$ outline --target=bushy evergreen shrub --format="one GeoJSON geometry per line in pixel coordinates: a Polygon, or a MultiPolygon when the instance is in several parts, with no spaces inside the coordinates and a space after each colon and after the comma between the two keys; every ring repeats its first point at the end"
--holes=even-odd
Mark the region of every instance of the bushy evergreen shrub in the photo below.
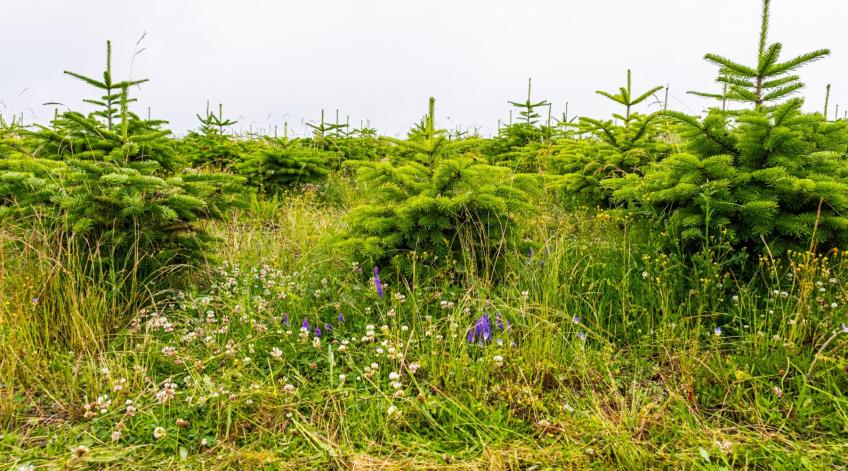
{"type": "Polygon", "coordinates": [[[463,260],[476,269],[493,271],[504,253],[520,244],[520,216],[530,210],[532,189],[538,186],[537,179],[531,176],[514,174],[509,169],[490,165],[484,161],[455,153],[455,144],[443,137],[444,132],[434,127],[434,102],[431,98],[429,114],[423,120],[423,132],[416,138],[398,144],[418,151],[416,159],[395,163],[389,161],[356,163],[361,184],[367,193],[367,203],[353,209],[348,216],[349,229],[340,244],[351,250],[361,262],[382,265],[391,261],[400,269],[408,269],[406,258],[398,256],[413,251],[428,252],[439,265],[463,260]]]}
{"type": "Polygon", "coordinates": [[[144,120],[129,111],[129,87],[144,81],[113,82],[111,78],[110,53],[107,42],[107,67],[102,81],[72,73],[68,73],[106,92],[102,99],[87,101],[98,106],[97,110],[87,115],[72,110],[58,115],[49,127],[43,127],[30,134],[35,146],[34,155],[8,159],[0,167],[0,201],[3,205],[2,214],[19,216],[37,213],[66,229],[67,238],[81,240],[88,253],[115,268],[132,268],[148,272],[164,267],[194,262],[202,258],[212,238],[198,222],[220,217],[239,200],[241,178],[230,174],[199,172],[185,168],[162,121],[144,120]]]}
{"type": "Polygon", "coordinates": [[[331,162],[338,158],[338,154],[311,147],[304,147],[295,141],[291,141],[284,139],[269,139],[255,149],[253,153],[246,155],[242,161],[237,164],[238,172],[246,178],[250,184],[268,193],[278,193],[299,184],[317,183],[325,179],[330,170],[331,162]]]}

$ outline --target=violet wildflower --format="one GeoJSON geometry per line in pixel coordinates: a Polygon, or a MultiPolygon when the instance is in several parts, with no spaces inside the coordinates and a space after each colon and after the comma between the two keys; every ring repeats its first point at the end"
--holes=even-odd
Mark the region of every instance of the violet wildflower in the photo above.
{"type": "Polygon", "coordinates": [[[320,328],[321,327],[315,326],[314,331],[314,336],[317,338],[321,337],[322,333],[322,332],[320,328]]]}
{"type": "Polygon", "coordinates": [[[339,312],[337,318],[339,323],[344,323],[345,321],[345,319],[343,313],[339,312]]]}
{"type": "Polygon", "coordinates": [[[379,275],[379,269],[376,265],[374,268],[374,282],[375,286],[378,296],[382,298],[384,295],[383,288],[379,275]]]}
{"type": "Polygon", "coordinates": [[[582,341],[584,341],[586,340],[586,336],[585,333],[581,332],[578,332],[577,334],[578,338],[582,341]]]}
{"type": "Polygon", "coordinates": [[[37,297],[33,297],[31,301],[33,305],[38,304],[39,300],[39,298],[37,297]]]}
{"type": "Polygon", "coordinates": [[[721,332],[721,327],[716,327],[714,330],[714,335],[717,336],[721,336],[722,330],[721,332]]]}
{"type": "Polygon", "coordinates": [[[302,322],[302,329],[304,329],[308,331],[310,328],[310,324],[306,318],[304,318],[302,322]]]}
{"type": "Polygon", "coordinates": [[[290,327],[290,323],[289,316],[286,312],[286,314],[284,314],[282,319],[283,323],[286,327],[290,327]]]}
{"type": "Polygon", "coordinates": [[[578,324],[580,323],[580,319],[579,316],[575,315],[574,315],[572,319],[572,323],[574,324],[578,324]]]}
{"type": "Polygon", "coordinates": [[[468,331],[467,338],[468,342],[472,343],[476,340],[482,343],[488,342],[491,336],[491,328],[489,315],[486,313],[475,321],[474,327],[468,331]]]}
{"type": "Polygon", "coordinates": [[[333,329],[333,328],[332,324],[328,323],[325,323],[325,325],[324,330],[328,333],[332,333],[333,329]]]}
{"type": "Polygon", "coordinates": [[[484,342],[488,341],[491,335],[491,328],[490,321],[488,313],[484,313],[480,320],[481,320],[481,336],[484,342]]]}
{"type": "Polygon", "coordinates": [[[530,262],[531,264],[534,253],[533,249],[531,246],[528,250],[527,259],[527,265],[530,265],[530,262]]]}
{"type": "Polygon", "coordinates": [[[502,331],[505,329],[505,325],[500,312],[496,310],[495,323],[498,329],[502,331]]]}

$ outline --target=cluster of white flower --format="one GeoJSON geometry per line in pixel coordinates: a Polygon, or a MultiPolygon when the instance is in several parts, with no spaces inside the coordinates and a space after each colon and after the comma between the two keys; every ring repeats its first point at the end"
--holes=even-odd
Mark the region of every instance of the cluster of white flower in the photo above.
{"type": "Polygon", "coordinates": [[[112,402],[108,394],[103,394],[105,395],[98,396],[94,402],[84,404],[85,414],[83,415],[87,418],[95,417],[98,413],[101,414],[105,414],[108,412],[108,408],[111,406],[112,402]]]}
{"type": "Polygon", "coordinates": [[[362,337],[362,342],[373,342],[375,339],[375,326],[372,324],[367,324],[365,330],[366,328],[365,336],[362,337]]]}
{"type": "Polygon", "coordinates": [[[162,389],[156,392],[155,397],[157,401],[161,404],[163,404],[174,398],[176,394],[177,384],[168,379],[163,384],[162,389]]]}
{"type": "Polygon", "coordinates": [[[112,388],[113,392],[118,392],[124,389],[124,385],[125,385],[127,381],[126,378],[122,378],[115,384],[114,384],[112,388]]]}
{"type": "Polygon", "coordinates": [[[174,325],[169,321],[167,317],[156,312],[154,312],[149,319],[146,324],[148,330],[154,331],[160,329],[164,332],[169,333],[174,330],[174,325]]]}
{"type": "Polygon", "coordinates": [[[365,366],[363,369],[363,375],[365,378],[369,378],[369,379],[373,377],[379,369],[379,365],[375,362],[369,366],[365,366]]]}

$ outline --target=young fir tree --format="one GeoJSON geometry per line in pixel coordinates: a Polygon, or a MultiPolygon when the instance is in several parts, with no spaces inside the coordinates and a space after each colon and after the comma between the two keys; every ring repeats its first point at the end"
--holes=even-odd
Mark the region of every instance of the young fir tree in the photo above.
{"type": "Polygon", "coordinates": [[[482,150],[491,163],[511,168],[519,172],[539,172],[544,170],[546,161],[551,152],[550,144],[554,135],[554,129],[551,125],[550,110],[550,103],[546,100],[536,102],[532,101],[532,80],[528,79],[527,99],[523,102],[509,101],[508,103],[518,110],[521,118],[518,122],[512,123],[498,130],[498,135],[484,144],[482,150]],[[540,114],[536,109],[545,109],[548,114],[548,118],[545,125],[539,125],[540,114]]]}
{"type": "Polygon", "coordinates": [[[476,140],[471,139],[461,140],[451,140],[446,130],[438,128],[435,123],[435,98],[430,97],[428,103],[428,111],[419,122],[414,125],[409,132],[406,140],[383,136],[379,139],[395,146],[393,157],[402,162],[411,160],[432,168],[439,159],[456,155],[466,149],[476,145],[476,140]]]}
{"type": "Polygon", "coordinates": [[[381,266],[389,263],[401,270],[409,270],[407,254],[414,251],[429,257],[425,263],[451,267],[451,261],[466,261],[462,266],[478,273],[495,273],[505,253],[521,243],[519,219],[531,208],[529,196],[538,185],[535,178],[514,174],[507,168],[492,166],[479,159],[470,158],[459,153],[455,142],[448,141],[445,131],[435,126],[435,104],[431,97],[428,113],[410,134],[409,141],[390,139],[400,147],[415,152],[416,157],[396,162],[355,162],[360,181],[367,194],[367,203],[353,209],[348,216],[349,229],[343,236],[340,245],[350,250],[362,262],[381,266]]]}
{"type": "Polygon", "coordinates": [[[211,237],[198,223],[206,219],[222,217],[225,211],[237,202],[241,179],[231,175],[183,171],[183,164],[168,137],[169,131],[162,128],[164,121],[143,120],[129,110],[129,87],[144,81],[111,82],[109,54],[103,82],[75,73],[68,73],[99,89],[108,89],[107,97],[101,100],[88,100],[98,108],[87,115],[72,110],[58,115],[50,127],[43,126],[31,135],[38,149],[37,156],[19,162],[16,169],[0,168],[0,199],[7,214],[41,213],[67,229],[67,238],[83,242],[76,246],[113,269],[129,268],[148,275],[168,264],[177,267],[203,258],[211,237]],[[117,88],[117,98],[112,97],[117,88]]]}
{"type": "Polygon", "coordinates": [[[633,111],[633,107],[644,102],[664,87],[659,85],[635,97],[632,88],[631,70],[627,70],[627,85],[620,88],[617,94],[598,90],[596,93],[624,106],[624,113],[613,113],[613,119],[603,121],[584,117],[580,118],[577,126],[570,126],[579,135],[589,137],[576,139],[570,136],[558,141],[555,147],[550,166],[551,173],[556,174],[550,180],[550,187],[561,192],[568,198],[580,203],[608,205],[609,193],[600,183],[607,178],[641,172],[643,167],[664,157],[671,148],[661,137],[660,118],[658,114],[643,115],[633,111]]]}
{"type": "Polygon", "coordinates": [[[301,146],[297,141],[270,139],[257,146],[256,150],[245,156],[243,160],[236,165],[239,173],[248,179],[249,183],[264,192],[273,194],[278,193],[298,185],[319,183],[325,179],[329,172],[331,162],[337,159],[337,154],[312,147],[301,146]]]}
{"type": "Polygon", "coordinates": [[[796,72],[799,68],[830,55],[830,49],[821,49],[800,55],[785,61],[779,60],[782,49],[782,43],[768,43],[768,35],[771,0],[763,0],[756,64],[746,65],[717,54],[709,53],[705,55],[705,60],[719,66],[717,82],[725,86],[725,93],[720,95],[705,93],[695,93],[700,95],[722,100],[728,100],[758,107],[784,100],[804,87],[796,72]]]}
{"type": "Polygon", "coordinates": [[[848,172],[844,155],[848,146],[848,122],[828,123],[820,113],[807,114],[801,111],[803,100],[794,98],[775,104],[802,87],[797,75],[787,75],[801,66],[827,54],[826,50],[815,51],[785,62],[778,62],[780,44],[766,44],[770,3],[764,3],[756,67],[742,66],[712,54],[706,55],[709,61],[719,64],[719,80],[729,84],[728,98],[748,104],[748,109],[732,112],[715,107],[702,119],[675,112],[665,113],[678,123],[679,134],[688,142],[686,153],[672,155],[645,171],[644,176],[632,174],[605,182],[617,199],[631,202],[666,224],[670,232],[695,251],[718,242],[773,255],[790,250],[806,250],[813,246],[821,248],[844,247],[848,240],[848,172]]]}
{"type": "Polygon", "coordinates": [[[227,130],[238,122],[224,117],[222,104],[219,105],[217,114],[209,108],[208,101],[205,116],[197,115],[200,126],[198,130],[190,132],[180,142],[179,148],[181,153],[186,156],[192,165],[198,167],[207,167],[215,169],[227,169],[239,161],[242,155],[248,151],[249,143],[239,142],[227,130]]]}

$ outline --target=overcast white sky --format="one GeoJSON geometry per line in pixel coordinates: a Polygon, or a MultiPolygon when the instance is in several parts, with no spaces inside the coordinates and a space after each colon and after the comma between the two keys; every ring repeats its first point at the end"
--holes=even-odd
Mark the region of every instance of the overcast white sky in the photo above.
{"type": "MultiPolygon", "coordinates": [[[[509,114],[508,100],[524,99],[527,77],[533,77],[535,98],[552,100],[555,114],[561,113],[567,100],[571,114],[604,117],[616,108],[593,91],[597,89],[614,90],[624,82],[626,68],[632,68],[635,89],[670,83],[672,108],[697,113],[706,106],[703,100],[684,94],[687,89],[714,90],[715,68],[701,60],[705,52],[715,52],[749,63],[755,52],[760,0],[426,0],[344,0],[272,1],[170,0],[124,1],[0,0],[0,114],[25,113],[28,121],[48,121],[53,108],[41,104],[55,100],[76,109],[86,109],[80,101],[92,94],[85,86],[61,73],[65,69],[96,76],[103,70],[105,39],[112,39],[114,78],[127,78],[138,38],[147,32],[132,68],[132,77],[152,79],[138,91],[141,107],[151,106],[154,117],[167,118],[178,133],[197,126],[195,114],[204,110],[206,101],[223,102],[226,114],[239,118],[241,128],[268,129],[287,121],[295,132],[304,133],[303,121],[315,121],[324,107],[331,116],[337,108],[355,124],[366,118],[385,135],[403,132],[425,112],[427,96],[436,96],[439,123],[444,127],[477,126],[488,134],[509,114]]],[[[786,56],[828,46],[833,56],[802,70],[810,109],[822,108],[826,83],[833,83],[832,103],[848,109],[848,46],[844,30],[848,12],[847,0],[774,0],[771,39],[783,42],[786,56]]]]}

